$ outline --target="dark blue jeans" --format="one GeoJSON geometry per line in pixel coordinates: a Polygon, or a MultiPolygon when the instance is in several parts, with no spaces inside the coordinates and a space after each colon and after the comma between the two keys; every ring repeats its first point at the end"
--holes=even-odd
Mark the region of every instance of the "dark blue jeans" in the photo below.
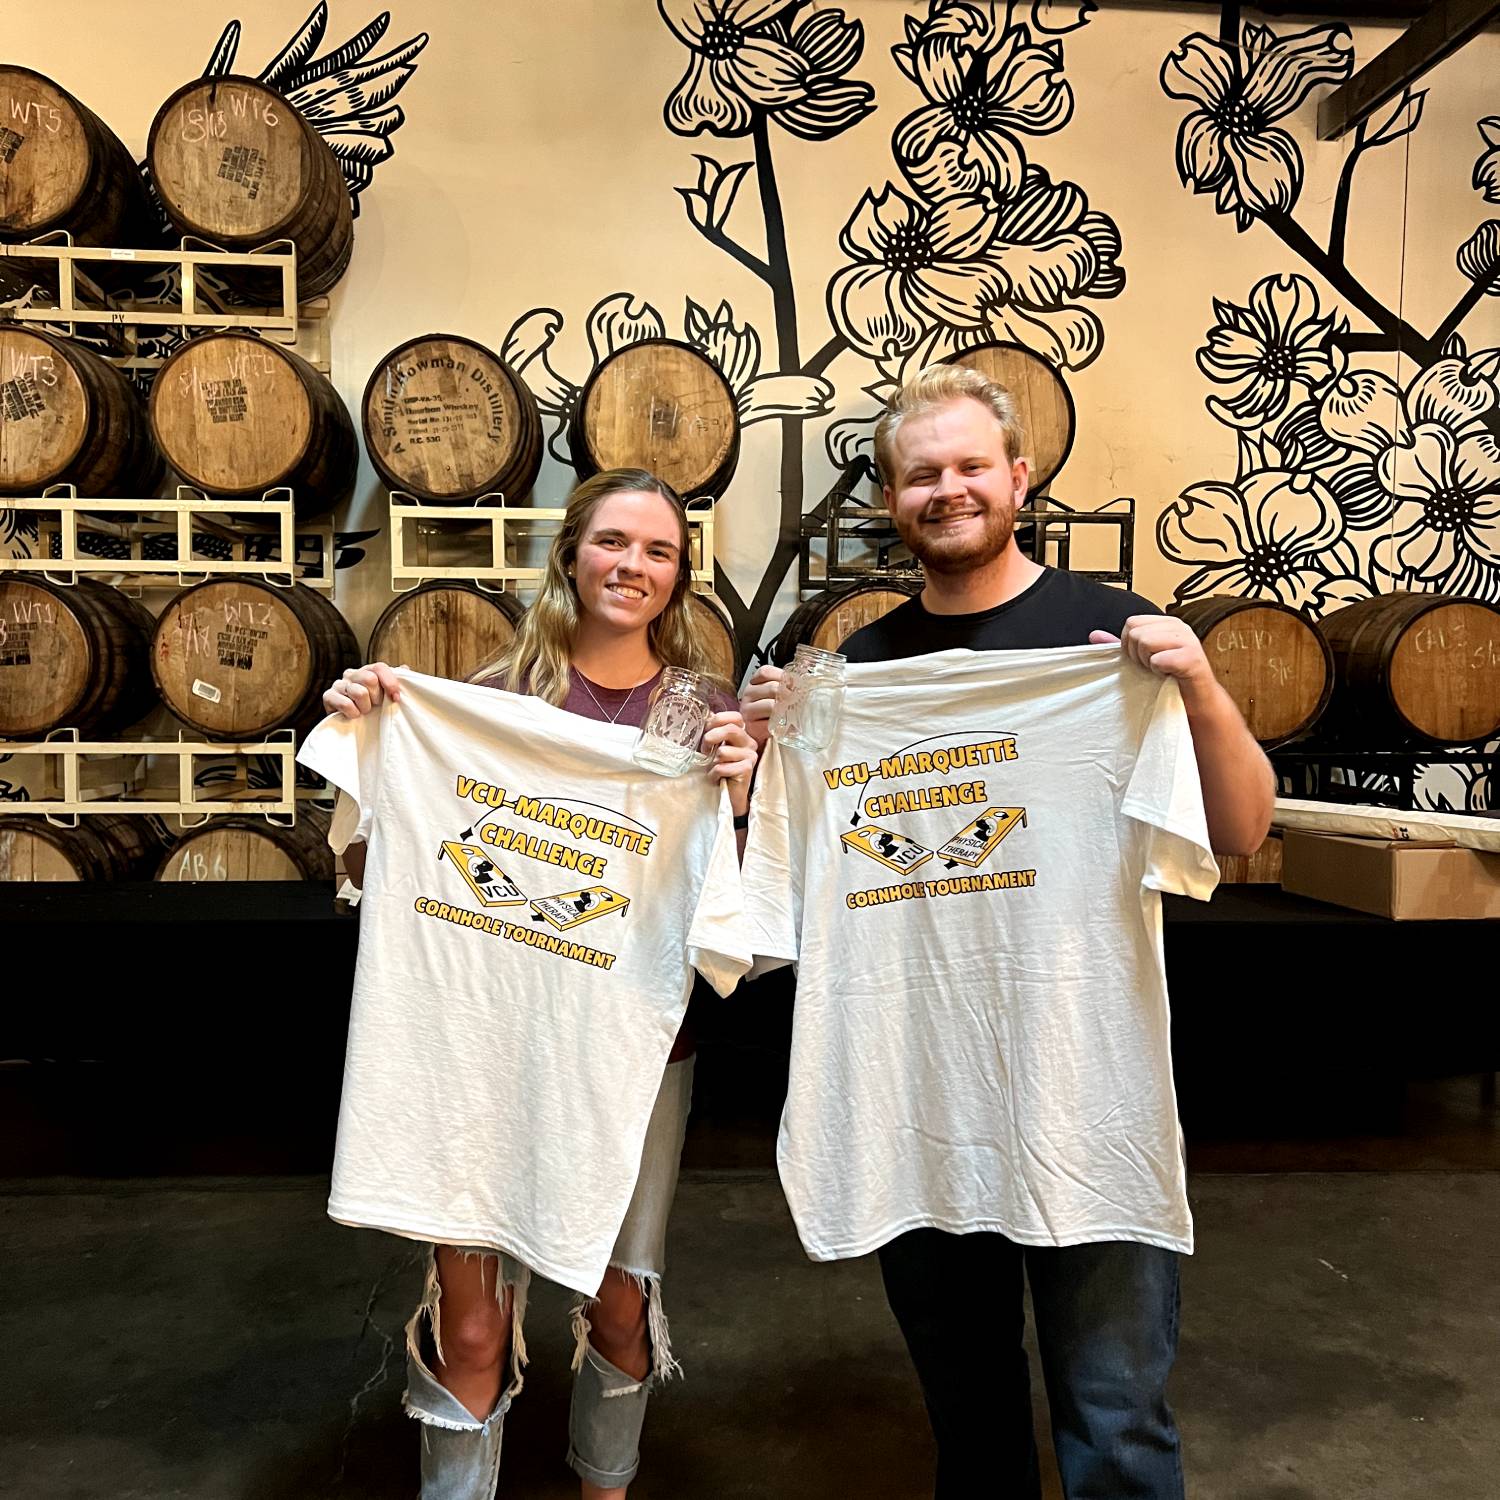
{"type": "Polygon", "coordinates": [[[1179,1258],[1177,1253],[1133,1242],[1109,1242],[1061,1248],[1025,1248],[996,1233],[952,1234],[926,1227],[901,1235],[878,1251],[887,1295],[913,1358],[938,1446],[937,1500],[953,1500],[972,1491],[1009,1500],[1039,1500],[1041,1493],[1024,1334],[1023,1283],[1029,1282],[1058,1465],[1067,1500],[1182,1500],[1184,1490],[1177,1429],[1163,1392],[1176,1354],[1179,1314],[1179,1258]]]}

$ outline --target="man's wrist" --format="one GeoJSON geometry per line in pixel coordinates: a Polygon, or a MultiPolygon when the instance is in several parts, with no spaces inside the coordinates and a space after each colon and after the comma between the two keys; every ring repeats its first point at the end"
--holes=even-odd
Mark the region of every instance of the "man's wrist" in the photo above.
{"type": "Polygon", "coordinates": [[[1217,710],[1224,702],[1233,703],[1209,667],[1198,674],[1179,678],[1179,685],[1184,704],[1190,714],[1200,714],[1217,710]]]}

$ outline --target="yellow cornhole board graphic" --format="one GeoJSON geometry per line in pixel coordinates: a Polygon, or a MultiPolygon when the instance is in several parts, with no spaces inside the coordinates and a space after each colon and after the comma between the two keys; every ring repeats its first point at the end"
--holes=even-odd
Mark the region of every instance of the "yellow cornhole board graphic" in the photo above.
{"type": "Polygon", "coordinates": [[[904,836],[870,823],[842,836],[841,841],[845,846],[866,855],[898,873],[907,873],[917,868],[932,857],[932,851],[904,836]]]}
{"type": "Polygon", "coordinates": [[[599,917],[617,912],[623,913],[630,903],[630,898],[601,885],[532,900],[533,921],[545,920],[558,930],[565,931],[599,917]]]}
{"type": "Polygon", "coordinates": [[[442,853],[452,861],[478,901],[486,907],[500,907],[526,904],[527,898],[509,877],[494,864],[492,852],[480,847],[453,841],[443,841],[442,853]]]}
{"type": "Polygon", "coordinates": [[[938,856],[946,861],[948,869],[959,864],[975,867],[982,863],[1015,828],[1026,824],[1026,810],[1018,807],[992,807],[987,809],[937,850],[938,856]]]}

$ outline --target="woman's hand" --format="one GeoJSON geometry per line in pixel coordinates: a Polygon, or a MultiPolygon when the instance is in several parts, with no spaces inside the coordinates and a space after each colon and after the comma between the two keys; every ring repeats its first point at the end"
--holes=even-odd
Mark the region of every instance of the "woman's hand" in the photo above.
{"type": "Polygon", "coordinates": [[[382,661],[362,667],[347,669],[323,695],[323,705],[326,713],[338,713],[352,720],[381,706],[384,701],[398,702],[400,695],[400,683],[392,668],[382,661]]]}
{"type": "Polygon", "coordinates": [[[711,715],[702,742],[703,751],[712,757],[708,773],[713,779],[727,782],[734,811],[738,814],[747,811],[750,783],[758,757],[757,745],[748,731],[744,717],[737,711],[725,711],[711,715]]]}
{"type": "Polygon", "coordinates": [[[759,668],[747,684],[741,705],[746,731],[758,748],[763,748],[769,736],[769,722],[783,675],[783,669],[768,664],[759,668]]]}

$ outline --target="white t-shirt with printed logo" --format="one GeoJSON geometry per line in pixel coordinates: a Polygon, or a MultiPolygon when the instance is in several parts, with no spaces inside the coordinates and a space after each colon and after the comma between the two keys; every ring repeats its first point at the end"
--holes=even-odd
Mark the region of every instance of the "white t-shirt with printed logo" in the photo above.
{"type": "Polygon", "coordinates": [[[298,758],[348,794],[329,840],[338,850],[356,838],[368,842],[357,967],[329,1213],[337,1221],[439,1242],[502,1249],[559,1284],[595,1294],[633,1193],[649,1116],[686,1006],[695,967],[724,995],[749,967],[751,951],[728,795],[702,773],[669,779],[638,768],[630,758],[635,729],[590,721],[533,698],[401,671],[401,699],[355,721],[332,716],[311,733],[298,758]]]}
{"type": "Polygon", "coordinates": [[[761,765],[742,877],[763,960],[799,963],[789,1088],[777,1149],[781,1177],[805,1249],[816,1260],[860,1255],[915,1227],[999,1232],[1022,1244],[1048,1246],[1125,1238],[1190,1252],[1192,1237],[1172,1077],[1159,893],[1209,897],[1217,880],[1188,723],[1177,685],[1133,664],[1113,645],[1041,651],[947,652],[851,667],[835,744],[813,755],[772,745],[761,765]]]}

